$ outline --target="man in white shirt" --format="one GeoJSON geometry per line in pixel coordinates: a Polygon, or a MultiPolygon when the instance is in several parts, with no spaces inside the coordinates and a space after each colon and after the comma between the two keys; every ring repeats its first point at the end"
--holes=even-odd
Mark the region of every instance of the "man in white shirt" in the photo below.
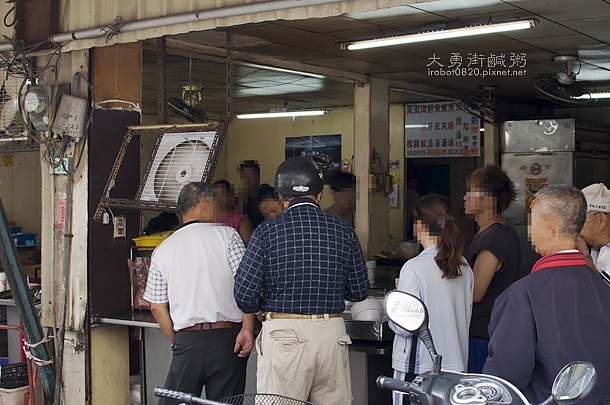
{"type": "Polygon", "coordinates": [[[584,254],[586,259],[590,266],[596,268],[599,272],[610,274],[610,190],[602,183],[597,183],[584,188],[582,191],[587,201],[587,207],[588,211],[585,223],[579,237],[577,247],[584,254]],[[589,246],[592,247],[589,253],[589,246]]]}
{"type": "MultiPolygon", "coordinates": [[[[216,400],[244,393],[247,359],[253,346],[254,315],[245,315],[239,310],[233,296],[234,275],[246,249],[238,233],[232,228],[214,223],[214,207],[212,187],[202,182],[185,184],[178,198],[177,206],[183,218],[183,224],[153,252],[144,300],[151,302],[151,310],[162,331],[172,343],[172,360],[164,388],[200,395],[205,385],[206,398],[216,400]]],[[[176,400],[162,399],[159,404],[178,404],[176,400]]]]}

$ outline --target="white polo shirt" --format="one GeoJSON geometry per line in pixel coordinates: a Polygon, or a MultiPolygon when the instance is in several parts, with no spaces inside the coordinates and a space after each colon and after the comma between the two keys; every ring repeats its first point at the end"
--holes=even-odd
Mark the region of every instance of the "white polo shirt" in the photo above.
{"type": "Polygon", "coordinates": [[[599,250],[595,249],[591,249],[592,260],[598,270],[601,272],[602,270],[610,274],[610,242],[606,245],[601,247],[599,250]]]}
{"type": "Polygon", "coordinates": [[[176,331],[203,322],[231,321],[242,322],[242,313],[236,305],[233,294],[234,275],[245,251],[245,247],[239,234],[232,228],[223,225],[198,222],[189,222],[178,229],[153,251],[144,299],[153,303],[170,303],[170,315],[176,331]]]}

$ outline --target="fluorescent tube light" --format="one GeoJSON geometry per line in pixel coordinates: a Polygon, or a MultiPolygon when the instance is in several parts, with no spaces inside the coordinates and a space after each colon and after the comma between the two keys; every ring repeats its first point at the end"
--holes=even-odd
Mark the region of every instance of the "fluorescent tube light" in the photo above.
{"type": "Polygon", "coordinates": [[[428,125],[426,124],[405,124],[405,129],[427,129],[428,127],[428,125]]]}
{"type": "Polygon", "coordinates": [[[325,110],[310,110],[306,111],[273,111],[266,113],[237,114],[236,117],[239,119],[246,119],[269,118],[294,117],[301,116],[318,116],[326,114],[328,112],[325,110]]]}
{"type": "Polygon", "coordinates": [[[610,92],[600,92],[598,93],[592,93],[579,96],[575,96],[571,98],[575,99],[601,99],[610,98],[610,92]]]}
{"type": "Polygon", "coordinates": [[[287,73],[295,74],[315,78],[324,79],[325,77],[324,75],[294,70],[263,65],[246,62],[244,62],[243,65],[246,66],[260,69],[273,71],[287,73]]]}
{"type": "Polygon", "coordinates": [[[478,35],[503,32],[526,29],[536,26],[537,20],[533,19],[522,20],[509,22],[480,25],[454,29],[425,32],[416,34],[407,35],[351,42],[343,46],[349,50],[356,50],[404,44],[438,40],[478,35]]]}

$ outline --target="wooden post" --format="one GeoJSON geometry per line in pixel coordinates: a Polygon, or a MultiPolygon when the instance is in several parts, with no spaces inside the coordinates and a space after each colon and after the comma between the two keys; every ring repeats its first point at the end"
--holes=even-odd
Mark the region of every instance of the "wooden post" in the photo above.
{"type": "MultiPolygon", "coordinates": [[[[130,388],[129,383],[129,335],[127,326],[101,325],[90,329],[91,401],[92,405],[129,403],[130,388]]],[[[141,104],[142,100],[141,71],[141,43],[122,44],[92,49],[92,83],[97,101],[116,99],[141,104]]],[[[113,266],[123,266],[124,273],[119,269],[112,269],[114,274],[127,276],[127,254],[124,258],[114,261],[113,266]]],[[[117,242],[109,238],[108,233],[99,232],[99,237],[104,239],[99,241],[98,245],[102,245],[112,249],[112,244],[117,242]]],[[[136,211],[128,213],[128,231],[139,228],[135,221],[129,220],[135,215],[139,220],[139,216],[136,211]]],[[[108,159],[108,151],[91,151],[91,165],[97,156],[101,159],[108,159]]],[[[127,252],[123,245],[130,241],[122,241],[116,245],[116,254],[121,255],[127,252]]],[[[128,105],[120,103],[108,103],[102,107],[115,106],[128,109],[128,105]]],[[[90,198],[99,199],[99,195],[91,195],[90,198]]],[[[93,282],[89,284],[91,289],[96,287],[93,282]]],[[[95,296],[100,297],[99,291],[95,296]]],[[[104,288],[103,284],[97,287],[104,288]]],[[[91,188],[95,188],[92,183],[91,188]]]]}
{"type": "Polygon", "coordinates": [[[371,175],[371,160],[374,151],[376,159],[380,159],[381,163],[379,167],[373,168],[376,172],[380,170],[387,174],[389,159],[389,82],[385,80],[373,80],[369,83],[355,86],[354,129],[355,161],[354,166],[357,179],[357,190],[358,196],[355,221],[357,233],[365,255],[368,260],[373,260],[375,254],[387,249],[389,230],[389,200],[382,187],[378,191],[377,178],[371,175]]]}

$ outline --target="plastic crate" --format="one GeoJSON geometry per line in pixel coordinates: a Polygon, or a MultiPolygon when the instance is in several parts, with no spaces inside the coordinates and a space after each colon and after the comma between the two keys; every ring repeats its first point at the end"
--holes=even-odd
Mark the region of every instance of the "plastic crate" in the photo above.
{"type": "Polygon", "coordinates": [[[12,389],[29,385],[28,384],[28,371],[26,362],[19,363],[13,363],[6,366],[0,366],[0,388],[8,389],[12,389]]]}
{"type": "Polygon", "coordinates": [[[8,389],[0,388],[0,405],[25,405],[28,403],[29,395],[29,386],[25,386],[18,388],[12,389],[8,389]]]}

